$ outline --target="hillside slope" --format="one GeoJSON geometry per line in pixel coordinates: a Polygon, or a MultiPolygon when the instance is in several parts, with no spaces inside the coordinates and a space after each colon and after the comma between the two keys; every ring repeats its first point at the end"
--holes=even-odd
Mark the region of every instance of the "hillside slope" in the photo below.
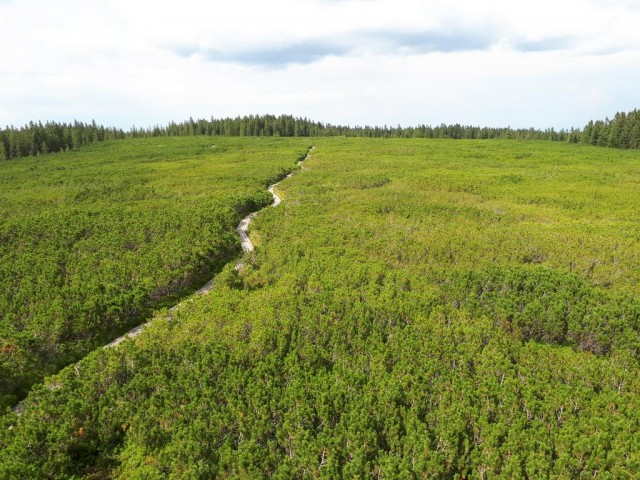
{"type": "Polygon", "coordinates": [[[14,404],[33,384],[149,317],[156,308],[173,304],[179,298],[199,287],[240,251],[234,231],[238,221],[245,214],[270,203],[271,197],[265,190],[270,180],[282,177],[307,150],[302,141],[273,141],[252,139],[168,138],[114,141],[67,153],[1,162],[0,171],[0,408],[14,404]]]}
{"type": "Polygon", "coordinates": [[[99,477],[132,478],[531,478],[630,477],[640,470],[640,367],[638,363],[640,320],[640,242],[636,234],[640,211],[638,152],[533,142],[335,139],[316,139],[314,152],[302,171],[277,189],[283,204],[262,211],[249,231],[257,250],[248,254],[241,272],[228,263],[216,277],[213,291],[177,310],[171,323],[157,320],[141,335],[115,349],[97,351],[48,381],[57,388],[34,388],[23,416],[7,414],[0,425],[0,476],[40,478],[99,477]]]}

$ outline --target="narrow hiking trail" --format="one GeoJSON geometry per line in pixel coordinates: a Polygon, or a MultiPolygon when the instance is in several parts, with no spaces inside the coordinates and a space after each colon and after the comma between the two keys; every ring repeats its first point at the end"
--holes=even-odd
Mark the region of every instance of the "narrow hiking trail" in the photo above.
{"type": "MultiPolygon", "coordinates": [[[[256,211],[251,213],[242,219],[236,228],[236,232],[240,240],[243,253],[253,252],[254,247],[248,236],[248,228],[251,220],[257,216],[260,211],[256,211]]],[[[150,321],[139,325],[133,328],[123,335],[106,344],[101,348],[107,348],[114,347],[118,345],[128,338],[133,338],[139,335],[150,322],[150,321]]],[[[171,321],[173,312],[184,303],[189,301],[197,296],[204,295],[213,289],[213,278],[191,296],[170,308],[167,320],[171,321]]],[[[273,201],[270,206],[277,207],[283,200],[274,192],[274,188],[279,185],[282,181],[292,177],[294,172],[291,172],[283,179],[269,186],[268,191],[273,195],[273,201]]],[[[25,409],[24,399],[11,409],[16,413],[21,414],[25,409]]],[[[309,158],[312,150],[316,147],[311,146],[307,151],[303,159],[296,162],[296,166],[303,168],[301,164],[309,158]]],[[[235,266],[236,270],[241,270],[244,265],[244,260],[242,257],[235,266]]],[[[54,385],[48,388],[56,388],[54,385]]]]}
{"type": "MultiPolygon", "coordinates": [[[[236,229],[236,232],[240,239],[242,248],[245,253],[253,251],[254,247],[248,236],[248,229],[250,221],[260,212],[258,211],[251,213],[241,220],[236,229]]],[[[274,188],[283,181],[293,176],[293,172],[290,172],[284,179],[269,186],[268,191],[273,195],[273,201],[270,207],[277,207],[283,200],[274,192],[274,188]]],[[[310,154],[314,147],[311,147],[307,152],[304,158],[295,163],[299,166],[301,163],[309,158],[310,154]]],[[[242,260],[236,265],[236,269],[240,269],[243,263],[242,260]]]]}
{"type": "MultiPolygon", "coordinates": [[[[259,214],[259,210],[249,214],[240,221],[236,229],[236,232],[239,238],[243,252],[246,253],[253,251],[254,247],[248,236],[248,230],[251,220],[259,214]]],[[[106,348],[116,346],[127,338],[133,338],[140,334],[148,322],[146,322],[133,328],[130,331],[119,337],[103,347],[106,348]]],[[[213,287],[213,279],[198,290],[195,294],[170,308],[168,318],[170,321],[172,317],[171,313],[177,309],[183,302],[188,300],[196,295],[202,295],[208,293],[213,287]]],[[[292,171],[283,179],[269,186],[268,191],[273,195],[273,201],[270,206],[277,207],[283,200],[274,192],[274,188],[283,181],[294,176],[292,171]]],[[[296,166],[300,166],[303,162],[309,158],[310,154],[314,147],[312,146],[307,151],[303,159],[296,162],[296,166]]],[[[235,266],[236,270],[241,270],[244,265],[244,260],[242,257],[235,266]]]]}

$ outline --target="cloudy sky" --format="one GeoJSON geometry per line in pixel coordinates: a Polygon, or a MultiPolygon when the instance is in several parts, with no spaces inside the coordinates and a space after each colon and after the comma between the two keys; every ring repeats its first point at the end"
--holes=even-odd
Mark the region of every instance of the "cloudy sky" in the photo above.
{"type": "Polygon", "coordinates": [[[0,125],[20,125],[32,120],[91,120],[118,127],[146,126],[199,117],[234,116],[255,113],[287,113],[329,123],[392,125],[458,123],[490,126],[580,128],[588,121],[640,107],[640,0],[356,0],[207,0],[99,0],[0,0],[0,125]]]}

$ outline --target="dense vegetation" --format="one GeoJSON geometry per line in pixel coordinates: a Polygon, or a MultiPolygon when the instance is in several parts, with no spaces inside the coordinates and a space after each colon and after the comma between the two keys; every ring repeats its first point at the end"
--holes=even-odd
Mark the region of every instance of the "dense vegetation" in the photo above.
{"type": "Polygon", "coordinates": [[[407,127],[344,126],[318,122],[286,115],[251,115],[242,117],[218,119],[190,119],[184,122],[146,128],[133,127],[126,133],[120,129],[104,127],[95,123],[85,124],[77,121],[72,124],[49,122],[44,125],[32,123],[20,128],[8,127],[0,131],[0,160],[71,150],[75,148],[104,141],[129,137],[222,136],[232,137],[245,136],[305,137],[334,136],[383,138],[440,138],[463,139],[513,139],[544,140],[579,142],[581,131],[573,129],[556,131],[552,128],[547,130],[476,127],[457,124],[450,125],[407,127]]]}
{"type": "Polygon", "coordinates": [[[0,169],[0,380],[0,409],[17,402],[33,383],[105,343],[151,314],[154,308],[174,302],[177,297],[207,281],[212,273],[240,251],[234,231],[240,217],[271,202],[271,196],[263,190],[270,179],[284,175],[306,149],[300,141],[274,142],[267,140],[238,141],[231,139],[182,139],[153,141],[133,139],[105,143],[76,152],[3,162],[0,169]]]}
{"type": "Polygon", "coordinates": [[[591,121],[584,127],[582,138],[583,142],[591,145],[612,147],[630,149],[636,149],[640,148],[640,111],[634,110],[628,113],[620,112],[616,113],[613,119],[608,119],[596,121],[591,121]]]}
{"type": "Polygon", "coordinates": [[[32,122],[20,128],[8,127],[0,131],[0,161],[8,159],[65,151],[103,141],[125,138],[125,132],[120,129],[106,127],[98,125],[93,121],[90,125],[76,121],[72,124],[51,122],[45,124],[32,122]]]}
{"type": "Polygon", "coordinates": [[[302,137],[335,136],[381,138],[436,138],[459,139],[515,139],[569,141],[574,143],[579,140],[579,130],[556,131],[552,128],[544,130],[531,128],[527,129],[497,128],[471,126],[456,124],[448,125],[442,124],[437,126],[421,125],[416,127],[364,126],[356,126],[334,125],[286,115],[275,116],[271,115],[253,115],[241,117],[218,119],[193,119],[180,123],[172,123],[165,127],[157,126],[145,129],[132,129],[130,134],[134,136],[169,136],[202,135],[302,137]]]}
{"type": "Polygon", "coordinates": [[[526,142],[371,139],[314,139],[315,149],[301,172],[280,186],[283,205],[260,212],[250,233],[257,247],[240,273],[230,263],[216,276],[214,291],[179,308],[169,324],[161,311],[145,333],[115,349],[98,350],[31,391],[23,416],[7,413],[0,423],[0,477],[7,478],[167,478],[632,478],[640,469],[640,265],[638,152],[543,142],[526,142]]]}
{"type": "Polygon", "coordinates": [[[640,114],[635,110],[629,113],[617,112],[613,119],[590,121],[583,130],[575,129],[555,131],[552,127],[544,130],[531,128],[523,129],[484,127],[457,124],[432,126],[423,124],[415,127],[365,126],[334,125],[288,115],[254,115],[231,118],[190,120],[181,123],[172,122],[168,125],[143,128],[132,127],[127,133],[120,129],[101,126],[94,122],[87,124],[76,121],[72,124],[48,122],[44,125],[32,122],[20,128],[8,127],[0,131],[0,160],[71,150],[78,147],[113,139],[174,136],[236,136],[315,137],[339,136],[352,137],[386,138],[475,139],[498,139],[547,140],[574,143],[583,142],[591,145],[621,148],[640,148],[640,114]]]}

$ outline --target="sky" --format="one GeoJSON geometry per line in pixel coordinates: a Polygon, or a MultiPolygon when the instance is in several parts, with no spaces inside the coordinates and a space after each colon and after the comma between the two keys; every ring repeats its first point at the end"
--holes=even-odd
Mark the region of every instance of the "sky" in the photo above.
{"type": "Polygon", "coordinates": [[[0,126],[19,125],[32,121],[92,121],[121,128],[142,127],[189,119],[259,114],[289,114],[335,124],[408,126],[439,123],[521,128],[582,128],[587,122],[640,107],[640,0],[269,0],[203,0],[0,0],[0,126]]]}

